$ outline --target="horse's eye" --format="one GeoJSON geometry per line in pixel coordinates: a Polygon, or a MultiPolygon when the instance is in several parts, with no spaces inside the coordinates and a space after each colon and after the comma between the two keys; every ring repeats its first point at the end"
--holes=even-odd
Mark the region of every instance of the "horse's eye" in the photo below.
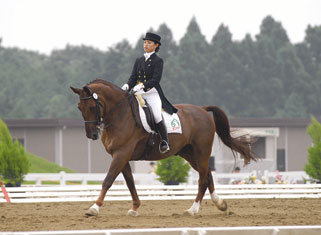
{"type": "Polygon", "coordinates": [[[80,110],[82,109],[78,106],[77,108],[80,110]]]}

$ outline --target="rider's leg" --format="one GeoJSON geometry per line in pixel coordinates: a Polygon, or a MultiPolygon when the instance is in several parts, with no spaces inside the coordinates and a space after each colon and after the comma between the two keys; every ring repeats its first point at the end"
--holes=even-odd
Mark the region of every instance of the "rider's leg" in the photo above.
{"type": "Polygon", "coordinates": [[[165,124],[163,120],[161,111],[162,109],[162,105],[161,100],[157,91],[154,87],[155,91],[151,90],[152,91],[144,93],[144,98],[145,98],[152,108],[153,113],[156,125],[156,127],[160,135],[162,140],[159,147],[161,153],[165,153],[169,152],[170,148],[169,147],[169,141],[167,131],[165,124]]]}
{"type": "Polygon", "coordinates": [[[163,120],[155,125],[160,134],[162,139],[159,148],[161,153],[164,154],[170,151],[168,135],[166,126],[165,125],[164,120],[163,120]]]}

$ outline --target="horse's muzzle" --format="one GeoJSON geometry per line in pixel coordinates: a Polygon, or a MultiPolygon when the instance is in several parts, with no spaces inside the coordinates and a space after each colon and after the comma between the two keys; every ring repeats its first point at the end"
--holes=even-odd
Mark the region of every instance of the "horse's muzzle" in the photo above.
{"type": "Polygon", "coordinates": [[[98,132],[96,129],[95,131],[91,131],[91,132],[86,134],[87,138],[94,140],[97,140],[99,136],[98,132]]]}

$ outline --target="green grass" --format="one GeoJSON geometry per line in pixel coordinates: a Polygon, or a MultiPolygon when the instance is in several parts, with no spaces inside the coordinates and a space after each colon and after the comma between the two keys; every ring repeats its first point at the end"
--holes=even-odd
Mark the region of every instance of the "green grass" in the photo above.
{"type": "Polygon", "coordinates": [[[30,153],[26,153],[28,154],[28,158],[30,162],[30,166],[29,173],[58,173],[62,171],[64,171],[67,173],[75,173],[72,170],[64,167],[62,167],[55,163],[49,161],[43,158],[30,153]]]}

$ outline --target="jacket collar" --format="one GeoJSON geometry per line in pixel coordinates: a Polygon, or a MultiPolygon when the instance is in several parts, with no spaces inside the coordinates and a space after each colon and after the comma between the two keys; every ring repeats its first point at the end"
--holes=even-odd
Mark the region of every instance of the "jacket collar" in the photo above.
{"type": "Polygon", "coordinates": [[[145,61],[147,61],[154,53],[155,55],[155,51],[148,53],[144,53],[145,61]]]}

